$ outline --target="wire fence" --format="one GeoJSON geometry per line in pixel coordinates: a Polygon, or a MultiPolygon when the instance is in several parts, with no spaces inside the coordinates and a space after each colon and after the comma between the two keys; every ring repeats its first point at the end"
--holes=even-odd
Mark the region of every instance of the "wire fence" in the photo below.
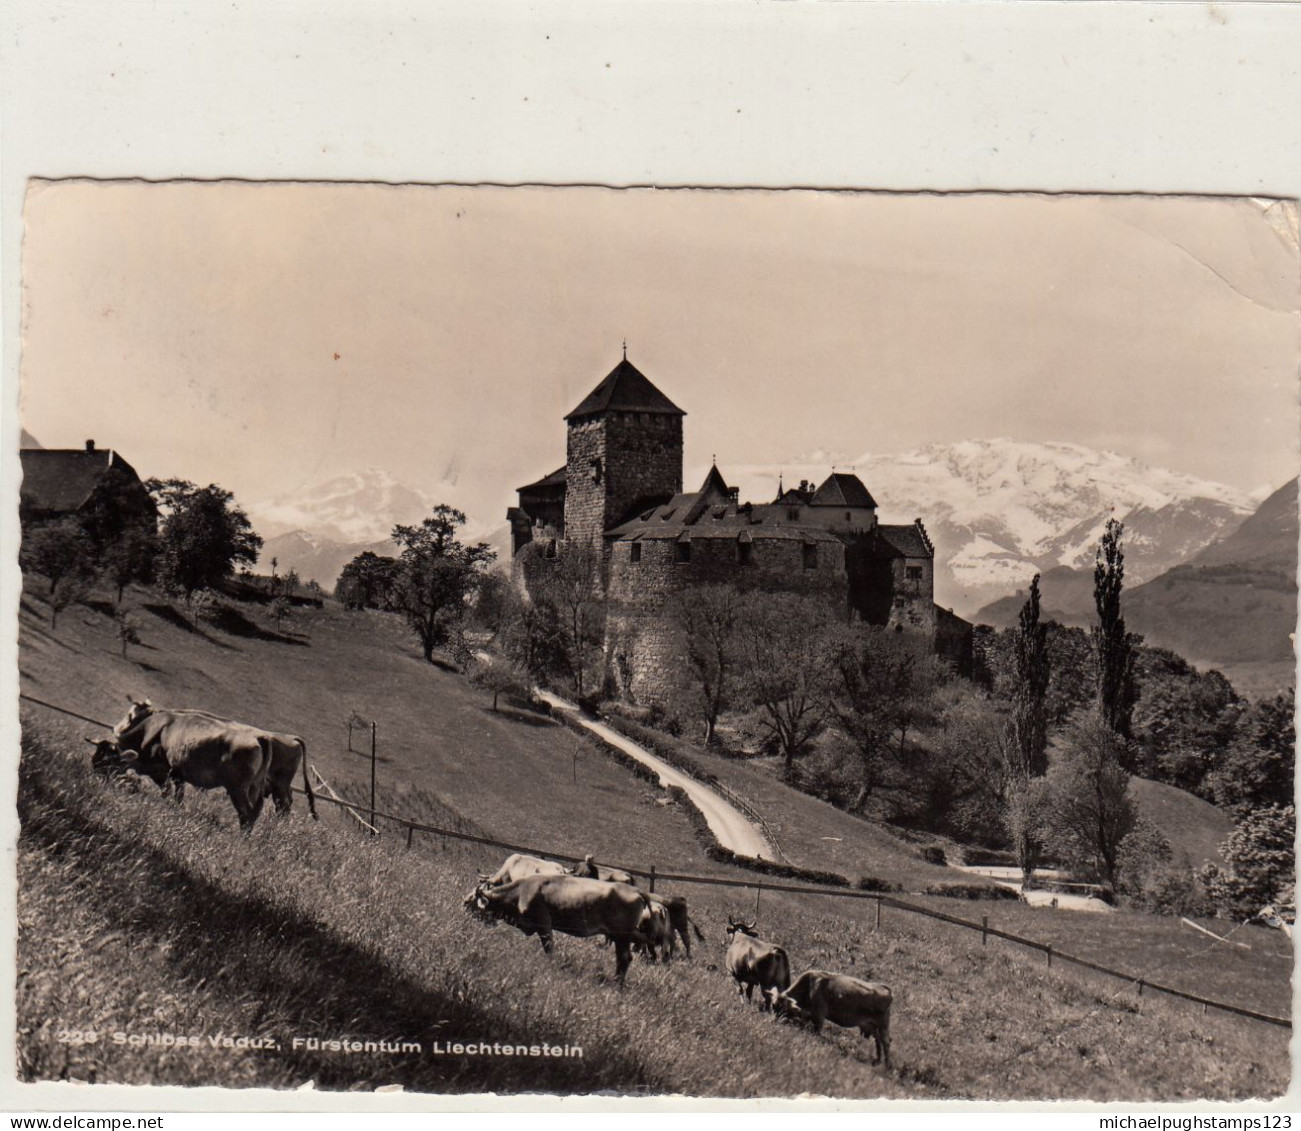
{"type": "MultiPolygon", "coordinates": [[[[896,898],[883,893],[718,876],[702,876],[658,870],[655,865],[643,866],[604,861],[605,865],[619,867],[631,874],[648,880],[652,891],[657,881],[785,893],[795,895],[874,902],[878,927],[885,907],[981,933],[983,946],[991,936],[1044,954],[1049,968],[1056,961],[1118,979],[1135,986],[1140,997],[1146,990],[1197,1004],[1203,1007],[1291,1030],[1292,1020],[1201,996],[1057,950],[1051,945],[990,926],[986,916],[979,923],[896,898]]],[[[366,813],[368,827],[379,818],[395,824],[406,831],[407,848],[411,848],[416,832],[571,863],[580,863],[581,857],[431,825],[400,815],[349,802],[336,796],[317,796],[317,801],[338,806],[358,818],[366,813]]],[[[110,730],[111,725],[20,692],[20,699],[110,730]]],[[[306,792],[295,786],[295,792],[306,792]]]]}

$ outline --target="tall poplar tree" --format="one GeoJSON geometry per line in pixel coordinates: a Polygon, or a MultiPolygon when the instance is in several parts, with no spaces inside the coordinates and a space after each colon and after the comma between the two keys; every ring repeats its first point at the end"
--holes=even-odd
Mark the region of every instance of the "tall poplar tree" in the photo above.
{"type": "Polygon", "coordinates": [[[1095,559],[1094,594],[1099,623],[1091,631],[1097,664],[1097,700],[1100,714],[1105,724],[1122,739],[1130,739],[1133,709],[1138,697],[1135,675],[1136,645],[1140,640],[1127,632],[1121,609],[1124,569],[1124,556],[1121,542],[1124,526],[1117,519],[1109,518],[1095,559]]]}

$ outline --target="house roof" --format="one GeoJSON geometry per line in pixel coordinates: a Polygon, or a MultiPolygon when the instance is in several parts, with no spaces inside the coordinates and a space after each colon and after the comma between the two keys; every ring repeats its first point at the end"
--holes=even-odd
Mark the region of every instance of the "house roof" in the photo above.
{"type": "Polygon", "coordinates": [[[878,550],[886,557],[930,558],[934,557],[934,549],[921,522],[917,520],[913,524],[903,525],[895,525],[881,524],[876,527],[878,550]]]}
{"type": "Polygon", "coordinates": [[[875,508],[877,504],[866,487],[855,473],[832,473],[813,495],[810,505],[858,508],[875,508]]]}
{"type": "Polygon", "coordinates": [[[570,420],[611,411],[625,411],[684,416],[684,412],[675,405],[625,357],[565,419],[570,420]]]}
{"type": "Polygon", "coordinates": [[[20,454],[23,477],[20,494],[41,510],[59,513],[75,512],[84,505],[105,474],[112,468],[138,480],[135,470],[111,449],[22,449],[20,454]]]}
{"type": "Polygon", "coordinates": [[[530,484],[517,488],[517,492],[522,492],[565,485],[567,481],[566,475],[567,467],[562,465],[559,469],[530,484]]]}

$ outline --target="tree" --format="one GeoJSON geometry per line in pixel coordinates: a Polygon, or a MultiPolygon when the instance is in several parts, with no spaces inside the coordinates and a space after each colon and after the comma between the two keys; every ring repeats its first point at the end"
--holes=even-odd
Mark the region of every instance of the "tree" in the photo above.
{"type": "Polygon", "coordinates": [[[255,564],[262,544],[262,538],[254,532],[245,512],[236,505],[233,494],[214,484],[201,488],[190,482],[178,479],[159,480],[151,478],[146,485],[164,514],[160,531],[159,578],[165,586],[182,592],[188,605],[199,589],[214,589],[232,574],[239,563],[255,564]]]}
{"type": "Polygon", "coordinates": [[[497,712],[499,696],[503,694],[521,699],[528,699],[531,688],[531,681],[527,673],[506,658],[499,657],[487,662],[476,660],[473,664],[470,678],[475,685],[492,692],[492,711],[497,712]]]}
{"type": "Polygon", "coordinates": [[[1039,806],[1043,817],[1032,825],[1042,829],[1049,846],[1067,860],[1089,867],[1113,888],[1117,878],[1121,843],[1136,825],[1137,811],[1129,794],[1129,775],[1121,762],[1125,754],[1125,742],[1098,712],[1087,712],[1076,718],[1066,732],[1057,755],[1042,780],[1029,786],[1029,804],[1039,806]]]}
{"type": "Polygon", "coordinates": [[[760,712],[760,724],[773,737],[783,758],[783,774],[788,778],[793,775],[794,763],[808,752],[827,718],[827,694],[832,673],[830,638],[831,619],[824,604],[792,593],[746,593],[737,635],[740,660],[738,672],[741,695],[760,712]]]}
{"type": "MultiPolygon", "coordinates": [[[[1099,622],[1091,631],[1097,663],[1097,704],[1103,720],[1120,738],[1130,738],[1132,713],[1138,694],[1134,673],[1136,647],[1140,640],[1127,632],[1121,608],[1124,571],[1124,557],[1122,545],[1123,523],[1109,517],[1095,558],[1094,596],[1099,622]]],[[[1127,748],[1125,755],[1127,765],[1131,754],[1127,748]]]]}
{"type": "Polygon", "coordinates": [[[432,662],[434,649],[448,639],[451,627],[463,614],[467,598],[473,593],[484,568],[495,559],[495,552],[485,542],[466,547],[456,538],[456,531],[467,522],[464,513],[445,504],[439,504],[419,526],[394,526],[393,540],[403,547],[395,601],[419,641],[425,662],[432,662]]]}
{"type": "Polygon", "coordinates": [[[716,584],[687,587],[669,603],[669,612],[681,636],[688,669],[683,674],[692,705],[704,718],[706,747],[717,744],[716,726],[718,718],[727,702],[737,661],[736,630],[742,607],[742,596],[732,585],[716,584]]]}
{"type": "Polygon", "coordinates": [[[833,693],[829,703],[840,729],[853,748],[861,773],[860,791],[850,809],[858,813],[884,779],[889,762],[904,763],[907,731],[925,709],[924,702],[930,691],[923,670],[925,661],[909,638],[883,627],[850,626],[839,633],[839,644],[834,649],[833,693]],[[899,730],[899,746],[892,746],[894,731],[899,730]]]}
{"type": "Polygon", "coordinates": [[[402,564],[395,558],[377,555],[368,550],[355,557],[344,567],[336,584],[335,595],[347,609],[373,608],[392,611],[395,607],[402,564]]]}
{"type": "Polygon", "coordinates": [[[55,620],[59,608],[67,607],[68,600],[53,608],[56,593],[66,596],[85,590],[85,583],[92,573],[91,547],[88,539],[77,520],[72,518],[61,518],[24,530],[20,552],[20,562],[25,571],[42,574],[49,582],[51,599],[55,620]]]}
{"type": "Polygon", "coordinates": [[[1293,799],[1295,767],[1295,691],[1291,689],[1274,697],[1252,704],[1238,720],[1236,731],[1218,764],[1206,777],[1209,790],[1216,804],[1242,818],[1252,811],[1289,805],[1293,799]]]}
{"type": "Polygon", "coordinates": [[[116,633],[122,648],[121,655],[126,658],[129,645],[141,643],[135,618],[119,608],[115,614],[116,633]]]}
{"type": "Polygon", "coordinates": [[[116,590],[116,600],[120,606],[126,585],[134,582],[148,583],[154,579],[156,562],[159,551],[158,535],[146,525],[136,524],[125,528],[119,536],[102,550],[98,558],[104,577],[116,590]]]}
{"type": "Polygon", "coordinates": [[[548,603],[557,611],[564,652],[574,693],[581,698],[589,691],[587,674],[597,665],[604,635],[606,604],[601,585],[601,550],[591,543],[571,541],[565,544],[560,555],[538,574],[531,588],[535,599],[548,603]]]}
{"type": "Polygon", "coordinates": [[[1240,920],[1252,917],[1268,905],[1293,902],[1295,882],[1295,845],[1296,823],[1294,805],[1268,807],[1245,815],[1218,851],[1226,863],[1224,868],[1211,864],[1204,868],[1201,875],[1209,896],[1226,916],[1240,920]]]}
{"type": "Polygon", "coordinates": [[[1025,885],[1029,884],[1038,854],[1035,836],[1038,819],[1035,810],[1040,791],[1032,787],[1032,782],[1045,774],[1048,764],[1047,698],[1051,677],[1047,626],[1040,621],[1040,575],[1036,574],[1032,581],[1028,597],[1020,612],[1018,626],[1013,638],[1011,710],[1008,723],[1009,735],[1006,752],[1010,760],[1005,777],[1003,795],[1004,821],[1025,885]]]}
{"type": "Polygon", "coordinates": [[[1018,628],[1014,637],[1014,686],[1011,715],[1009,722],[1014,749],[1018,758],[1020,774],[1026,778],[1042,776],[1047,770],[1047,742],[1048,734],[1046,704],[1051,675],[1048,651],[1047,626],[1040,621],[1040,576],[1036,574],[1031,583],[1029,596],[1020,613],[1018,628]]]}

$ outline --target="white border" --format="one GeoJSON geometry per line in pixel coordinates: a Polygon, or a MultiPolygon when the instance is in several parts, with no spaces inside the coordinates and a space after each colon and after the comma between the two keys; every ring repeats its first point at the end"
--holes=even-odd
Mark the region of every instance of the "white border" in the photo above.
{"type": "MultiPolygon", "coordinates": [[[[0,41],[0,279],[3,285],[0,501],[5,549],[0,614],[16,624],[17,395],[23,191],[29,176],[62,176],[865,188],[899,190],[1133,191],[1301,196],[1301,8],[1295,3],[808,2],[769,0],[552,0],[261,0],[9,0],[0,41]]],[[[0,1019],[0,1110],[133,1110],[461,1110],[484,1107],[483,1100],[457,1098],[14,1084],[13,976],[6,975],[0,1019]]],[[[7,760],[1,801],[12,859],[18,721],[12,707],[0,719],[7,760]]],[[[510,1109],[626,1110],[647,1101],[538,1099],[512,1101],[510,1109]]],[[[781,1109],[788,1104],[694,1101],[692,1110],[781,1109]]],[[[16,643],[4,641],[8,702],[15,703],[16,643]]],[[[0,932],[0,969],[13,971],[13,938],[0,932]]],[[[13,874],[8,864],[0,876],[6,909],[14,908],[13,874]]],[[[1093,1110],[1094,1105],[1035,1105],[1020,1110],[1093,1110]]]]}

